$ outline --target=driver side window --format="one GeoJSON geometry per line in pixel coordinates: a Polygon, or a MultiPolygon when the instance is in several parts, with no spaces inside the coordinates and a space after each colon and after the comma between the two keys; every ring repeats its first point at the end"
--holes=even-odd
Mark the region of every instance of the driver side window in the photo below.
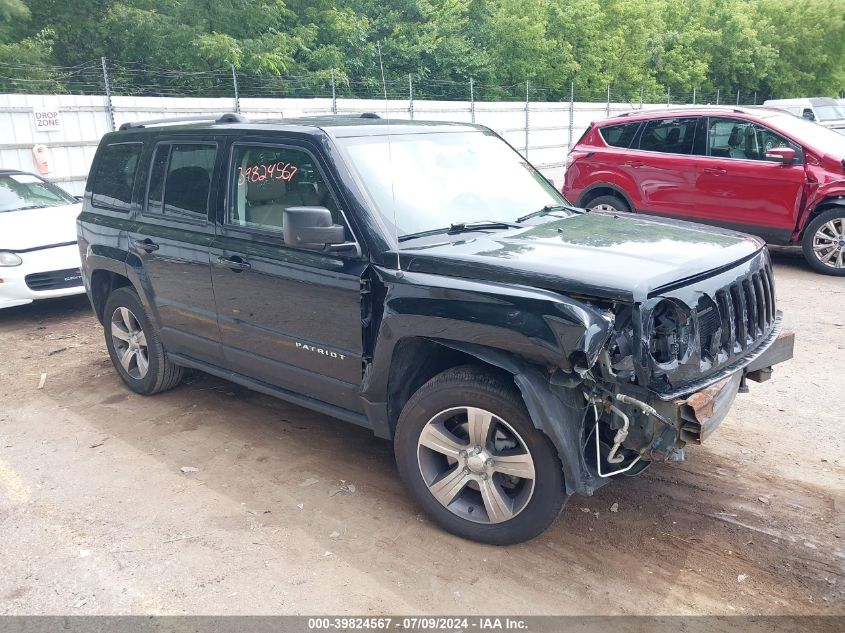
{"type": "Polygon", "coordinates": [[[315,161],[309,153],[295,148],[241,145],[236,145],[233,154],[232,172],[230,176],[232,194],[227,215],[227,224],[275,232],[282,232],[284,212],[289,207],[327,207],[331,212],[334,223],[345,225],[338,206],[315,161]]]}
{"type": "Polygon", "coordinates": [[[786,147],[794,149],[799,162],[801,158],[801,148],[781,135],[765,127],[747,120],[728,118],[714,117],[709,120],[708,133],[708,156],[715,157],[765,161],[767,151],[776,147],[786,147]]]}

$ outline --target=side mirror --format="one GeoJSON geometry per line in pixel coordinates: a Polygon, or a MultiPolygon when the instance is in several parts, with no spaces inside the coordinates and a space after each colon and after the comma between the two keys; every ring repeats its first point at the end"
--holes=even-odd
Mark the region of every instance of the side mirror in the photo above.
{"type": "Polygon", "coordinates": [[[326,207],[291,207],[284,210],[283,217],[283,234],[285,243],[291,246],[318,250],[322,250],[331,245],[340,245],[346,243],[345,228],[341,225],[333,224],[331,213],[326,207]]]}
{"type": "Polygon", "coordinates": [[[785,147],[775,147],[768,150],[765,154],[765,159],[770,161],[777,162],[787,165],[796,161],[796,152],[793,148],[785,147]]]}

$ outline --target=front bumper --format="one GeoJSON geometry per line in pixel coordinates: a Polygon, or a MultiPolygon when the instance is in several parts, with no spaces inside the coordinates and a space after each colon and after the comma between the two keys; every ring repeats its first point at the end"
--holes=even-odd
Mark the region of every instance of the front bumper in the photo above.
{"type": "Polygon", "coordinates": [[[19,253],[23,262],[20,266],[0,267],[0,309],[27,304],[35,300],[81,294],[85,292],[80,271],[80,255],[76,243],[19,253]]]}
{"type": "Polygon", "coordinates": [[[786,361],[793,357],[794,339],[794,332],[781,330],[767,348],[744,367],[715,383],[688,396],[672,401],[672,417],[679,423],[678,436],[684,442],[700,443],[715,430],[727,415],[738,393],[744,386],[746,379],[762,383],[771,376],[773,365],[786,361]]]}

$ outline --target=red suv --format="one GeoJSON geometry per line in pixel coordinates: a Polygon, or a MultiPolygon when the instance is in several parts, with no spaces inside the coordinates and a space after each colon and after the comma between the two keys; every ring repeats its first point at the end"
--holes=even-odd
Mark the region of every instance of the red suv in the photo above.
{"type": "Polygon", "coordinates": [[[760,108],[704,107],[625,114],[592,124],[568,155],[563,194],[576,205],[593,209],[641,212],[727,227],[761,236],[772,244],[800,244],[811,267],[825,274],[845,276],[845,136],[780,110],[760,108]]]}

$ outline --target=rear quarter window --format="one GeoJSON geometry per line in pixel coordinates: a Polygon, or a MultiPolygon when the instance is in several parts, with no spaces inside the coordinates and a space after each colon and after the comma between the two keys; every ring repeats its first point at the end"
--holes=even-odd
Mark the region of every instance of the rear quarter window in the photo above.
{"type": "Polygon", "coordinates": [[[611,147],[629,148],[640,126],[639,122],[630,123],[606,126],[598,130],[603,140],[611,147]]]}
{"type": "Polygon", "coordinates": [[[108,145],[101,150],[97,162],[92,185],[92,204],[97,207],[125,212],[129,211],[132,198],[132,193],[137,175],[143,143],[136,143],[117,143],[108,145]]]}

